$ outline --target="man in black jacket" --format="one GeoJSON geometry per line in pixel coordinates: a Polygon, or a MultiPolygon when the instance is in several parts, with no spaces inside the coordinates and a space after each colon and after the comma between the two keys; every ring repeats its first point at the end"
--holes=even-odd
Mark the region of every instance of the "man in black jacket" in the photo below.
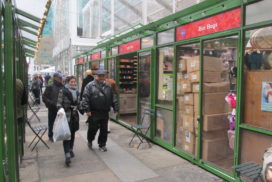
{"type": "Polygon", "coordinates": [[[48,134],[49,140],[53,142],[53,127],[56,116],[58,111],[57,107],[57,103],[59,92],[64,87],[62,83],[62,74],[57,72],[53,75],[53,84],[52,84],[47,87],[46,88],[42,98],[43,100],[43,101],[48,109],[48,134]]]}
{"type": "Polygon", "coordinates": [[[80,102],[82,99],[82,95],[83,97],[84,90],[87,84],[94,80],[94,77],[92,75],[92,70],[86,70],[86,76],[83,80],[83,81],[81,89],[80,98],[80,102]]]}
{"type": "Polygon", "coordinates": [[[99,150],[105,152],[107,151],[106,145],[108,132],[107,131],[109,115],[110,108],[113,106],[114,112],[118,112],[118,103],[115,96],[112,88],[110,84],[105,81],[106,77],[105,76],[105,70],[96,70],[95,80],[88,84],[85,89],[83,96],[83,106],[86,110],[88,117],[90,118],[89,123],[87,138],[88,138],[88,145],[91,150],[92,148],[92,143],[99,128],[100,130],[99,136],[98,138],[99,150]]]}

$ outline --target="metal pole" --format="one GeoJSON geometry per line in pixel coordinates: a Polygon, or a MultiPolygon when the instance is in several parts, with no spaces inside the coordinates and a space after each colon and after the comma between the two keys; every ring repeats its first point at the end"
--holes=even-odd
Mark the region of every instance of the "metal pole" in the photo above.
{"type": "MultiPolygon", "coordinates": [[[[4,135],[5,137],[4,125],[5,125],[3,113],[4,108],[3,93],[4,87],[3,82],[4,84],[3,79],[0,79],[0,88],[1,86],[0,93],[0,181],[5,181],[5,176],[4,171],[5,165],[4,167],[3,163],[5,160],[5,148],[4,135]]],[[[3,17],[1,12],[1,17],[0,26],[1,30],[0,35],[1,45],[3,45],[3,40],[2,34],[3,26],[2,21],[3,23],[3,17]]],[[[2,60],[3,53],[3,49],[1,46],[0,57],[0,68],[4,68],[3,67],[3,58],[2,60]]],[[[4,71],[3,73],[2,69],[1,69],[0,74],[0,78],[3,78],[4,71]]],[[[2,2],[0,5],[1,10],[3,10],[2,7],[2,2]]]]}
{"type": "Polygon", "coordinates": [[[16,148],[15,127],[15,118],[14,111],[15,105],[14,101],[15,79],[14,70],[13,43],[13,29],[12,4],[11,0],[5,0],[4,18],[4,43],[5,47],[4,48],[5,53],[4,57],[5,73],[4,75],[5,79],[6,103],[5,101],[6,107],[6,120],[8,121],[6,126],[7,134],[7,149],[8,162],[7,160],[8,168],[8,182],[18,182],[17,170],[18,172],[18,164],[16,160],[16,150],[13,150],[16,148]]]}

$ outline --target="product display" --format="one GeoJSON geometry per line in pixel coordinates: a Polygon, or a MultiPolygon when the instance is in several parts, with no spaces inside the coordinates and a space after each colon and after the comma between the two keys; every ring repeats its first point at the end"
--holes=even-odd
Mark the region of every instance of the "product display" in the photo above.
{"type": "MultiPolygon", "coordinates": [[[[198,114],[198,95],[199,89],[196,91],[195,85],[199,86],[200,74],[199,69],[200,71],[200,62],[199,49],[193,49],[186,47],[182,47],[178,50],[179,56],[178,54],[179,59],[177,61],[177,118],[182,118],[182,130],[179,128],[176,129],[183,132],[180,136],[180,132],[177,132],[176,139],[177,142],[181,141],[181,144],[176,142],[176,147],[192,155],[196,155],[197,133],[198,124],[197,120],[198,114]]],[[[197,44],[193,46],[198,46],[197,44]]]]}
{"type": "Polygon", "coordinates": [[[120,76],[119,80],[121,93],[125,93],[134,94],[136,93],[137,75],[137,60],[133,59],[120,59],[120,67],[119,65],[120,71],[120,76]]]}

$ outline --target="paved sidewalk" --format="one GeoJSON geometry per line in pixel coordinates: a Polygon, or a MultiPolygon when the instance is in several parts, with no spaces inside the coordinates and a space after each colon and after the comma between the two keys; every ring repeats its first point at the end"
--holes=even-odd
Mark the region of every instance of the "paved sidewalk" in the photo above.
{"type": "MultiPolygon", "coordinates": [[[[62,142],[53,143],[49,142],[47,136],[44,137],[50,148],[49,150],[40,142],[37,147],[32,153],[27,146],[34,136],[26,125],[26,132],[25,155],[22,161],[20,172],[20,180],[23,182],[98,182],[102,181],[107,182],[189,182],[222,182],[223,180],[175,155],[154,144],[149,148],[144,145],[141,149],[132,148],[128,146],[128,142],[132,135],[132,132],[115,123],[111,122],[111,131],[107,144],[108,148],[108,152],[104,153],[99,151],[96,140],[93,144],[93,150],[88,150],[86,137],[87,127],[85,123],[86,118],[81,116],[80,129],[76,134],[75,144],[74,149],[75,155],[69,168],[65,167],[64,162],[64,155],[62,142]]],[[[42,122],[40,123],[33,120],[32,124],[47,124],[47,110],[43,107],[38,114],[42,122]]]]}

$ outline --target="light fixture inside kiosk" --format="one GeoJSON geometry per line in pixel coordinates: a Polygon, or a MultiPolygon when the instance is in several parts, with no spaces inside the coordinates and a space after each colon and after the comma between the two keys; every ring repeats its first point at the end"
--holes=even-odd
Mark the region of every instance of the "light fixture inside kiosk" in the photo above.
{"type": "Polygon", "coordinates": [[[119,99],[120,107],[120,115],[119,119],[129,124],[136,124],[137,122],[137,69],[138,65],[137,60],[137,53],[132,53],[134,54],[125,55],[120,57],[119,62],[119,83],[120,95],[119,99]]]}

